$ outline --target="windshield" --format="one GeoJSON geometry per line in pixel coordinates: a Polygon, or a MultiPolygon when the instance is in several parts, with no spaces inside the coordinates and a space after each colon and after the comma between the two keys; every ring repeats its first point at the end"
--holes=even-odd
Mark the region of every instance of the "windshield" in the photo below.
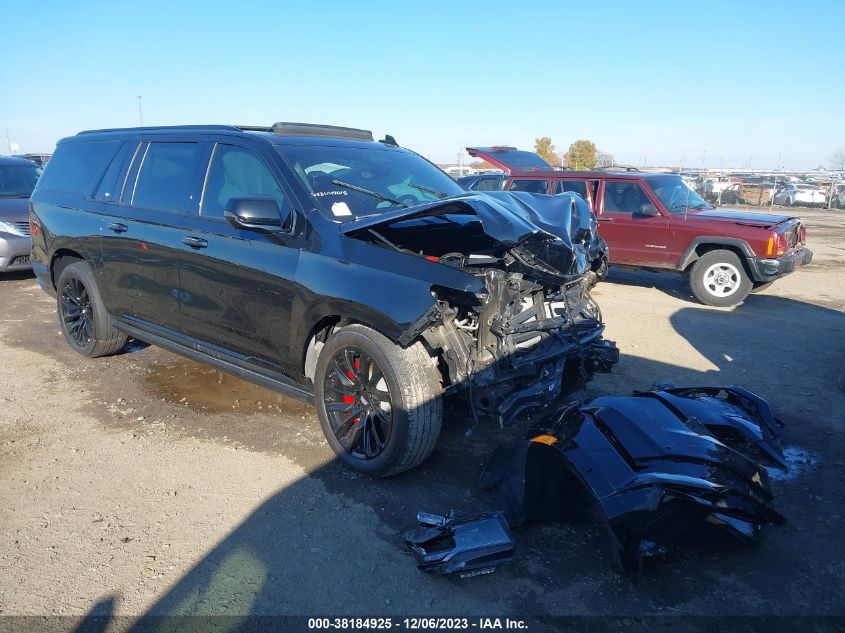
{"type": "Polygon", "coordinates": [[[413,152],[385,147],[303,146],[277,146],[277,150],[289,164],[324,213],[333,219],[344,221],[367,215],[378,214],[390,209],[412,206],[464,193],[464,189],[437,167],[413,152]]]}
{"type": "Polygon", "coordinates": [[[647,182],[652,190],[656,194],[668,211],[673,212],[683,212],[694,209],[710,208],[710,206],[700,195],[688,187],[679,176],[671,175],[649,178],[647,182]]]}
{"type": "Polygon", "coordinates": [[[29,197],[31,194],[42,171],[39,167],[33,164],[0,164],[0,198],[19,197],[29,197]]]}

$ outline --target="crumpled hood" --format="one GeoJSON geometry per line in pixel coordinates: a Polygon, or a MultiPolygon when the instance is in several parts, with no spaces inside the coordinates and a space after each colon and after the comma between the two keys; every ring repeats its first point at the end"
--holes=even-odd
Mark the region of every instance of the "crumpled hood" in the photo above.
{"type": "Polygon", "coordinates": [[[29,213],[28,208],[29,198],[8,198],[0,197],[0,221],[24,222],[29,220],[29,213]]]}
{"type": "Polygon", "coordinates": [[[772,227],[796,217],[762,212],[749,212],[720,208],[712,209],[690,212],[691,216],[694,212],[695,218],[710,219],[717,221],[730,222],[744,225],[764,227],[772,227]]]}
{"type": "Polygon", "coordinates": [[[448,218],[464,224],[477,218],[484,233],[503,246],[502,251],[507,251],[524,265],[552,276],[568,276],[582,274],[589,270],[590,264],[606,246],[598,235],[596,219],[583,199],[573,193],[550,196],[519,192],[487,192],[483,193],[468,193],[428,203],[386,212],[382,214],[362,217],[342,225],[339,230],[350,237],[360,235],[372,229],[379,231],[389,228],[424,232],[432,227],[430,220],[434,218],[448,218]]]}

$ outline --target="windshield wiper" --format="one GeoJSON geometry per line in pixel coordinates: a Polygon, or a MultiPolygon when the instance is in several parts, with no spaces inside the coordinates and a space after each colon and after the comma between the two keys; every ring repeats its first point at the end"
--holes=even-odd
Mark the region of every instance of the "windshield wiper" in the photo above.
{"type": "Polygon", "coordinates": [[[336,179],[332,179],[332,184],[346,188],[355,191],[369,195],[380,200],[387,201],[393,204],[407,208],[409,205],[397,200],[384,195],[376,191],[371,190],[349,183],[336,179]]]}
{"type": "Polygon", "coordinates": [[[415,188],[424,192],[426,192],[436,196],[442,199],[448,197],[449,194],[440,191],[421,185],[412,183],[408,183],[408,186],[415,188]]]}

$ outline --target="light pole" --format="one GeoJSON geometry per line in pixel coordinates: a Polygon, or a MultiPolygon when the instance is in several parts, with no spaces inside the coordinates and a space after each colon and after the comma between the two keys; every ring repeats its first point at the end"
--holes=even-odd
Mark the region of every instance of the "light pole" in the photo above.
{"type": "Polygon", "coordinates": [[[140,126],[143,127],[143,123],[142,102],[142,96],[138,95],[140,96],[137,96],[138,102],[138,106],[139,118],[140,126]]]}

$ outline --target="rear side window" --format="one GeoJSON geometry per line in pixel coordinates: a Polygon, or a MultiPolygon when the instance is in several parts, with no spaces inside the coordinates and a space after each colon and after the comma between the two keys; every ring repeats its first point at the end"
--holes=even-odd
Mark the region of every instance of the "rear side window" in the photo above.
{"type": "Polygon", "coordinates": [[[47,165],[39,183],[39,189],[76,193],[86,196],[91,195],[108,163],[112,159],[120,144],[118,140],[70,142],[60,144],[47,165]]]}
{"type": "Polygon", "coordinates": [[[195,194],[196,174],[200,153],[199,143],[180,142],[176,143],[152,142],[143,157],[131,204],[160,210],[181,212],[196,211],[198,204],[195,194]]]}
{"type": "Polygon", "coordinates": [[[555,195],[566,192],[571,192],[579,194],[582,198],[587,199],[587,190],[586,181],[578,180],[558,180],[554,182],[553,194],[555,195]]]}
{"type": "Polygon", "coordinates": [[[520,191],[541,194],[546,194],[548,185],[546,180],[538,180],[534,179],[530,180],[514,180],[510,187],[510,191],[520,191]]]}

